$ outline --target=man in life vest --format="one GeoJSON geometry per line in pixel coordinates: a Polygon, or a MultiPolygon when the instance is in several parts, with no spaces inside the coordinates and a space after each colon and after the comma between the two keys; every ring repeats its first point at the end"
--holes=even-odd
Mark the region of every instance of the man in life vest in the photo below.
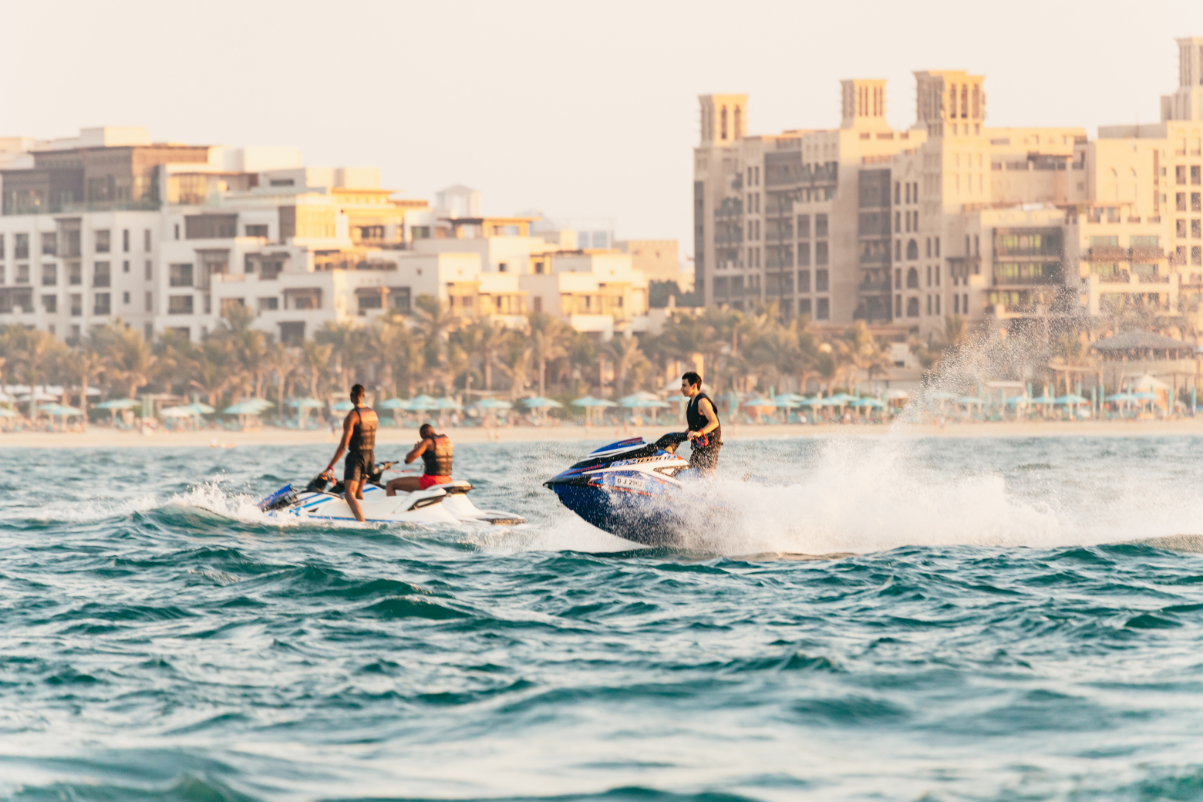
{"type": "Polygon", "coordinates": [[[421,439],[405,457],[404,462],[408,465],[421,457],[424,463],[424,473],[419,477],[403,477],[391,480],[386,487],[387,495],[394,496],[398,491],[407,492],[427,489],[435,485],[446,484],[452,481],[453,446],[449,438],[444,434],[437,434],[431,424],[423,424],[419,431],[421,439]]]}
{"type": "Polygon", "coordinates": [[[357,383],[351,388],[350,399],[355,406],[346,416],[343,425],[343,434],[335,454],[322,475],[333,478],[333,466],[345,451],[346,455],[344,474],[344,497],[354,517],[362,523],[365,519],[358,501],[363,500],[363,486],[375,470],[374,443],[378,420],[375,412],[362,404],[366,389],[357,383]]]}
{"type": "Polygon", "coordinates": [[[701,389],[702,379],[698,373],[691,371],[685,373],[682,378],[681,391],[683,396],[690,399],[686,409],[687,424],[689,429],[686,435],[691,442],[690,466],[705,474],[713,474],[717,466],[719,454],[722,445],[721,428],[714,403],[701,389]]]}

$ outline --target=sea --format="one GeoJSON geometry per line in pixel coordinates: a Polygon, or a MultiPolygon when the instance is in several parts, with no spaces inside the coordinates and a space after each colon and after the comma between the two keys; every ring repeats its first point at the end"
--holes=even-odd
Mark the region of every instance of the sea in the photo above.
{"type": "Polygon", "coordinates": [[[254,503],[283,484],[307,480],[325,465],[332,447],[287,447],[0,450],[0,798],[15,800],[520,800],[668,802],[750,800],[1183,800],[1203,797],[1203,439],[1136,435],[1107,437],[972,438],[895,436],[733,440],[725,446],[713,494],[735,512],[721,521],[700,520],[677,548],[641,548],[592,528],[561,506],[542,482],[605,441],[457,445],[456,473],[474,484],[476,505],[521,514],[527,525],[493,528],[361,526],[271,520],[254,503]]]}

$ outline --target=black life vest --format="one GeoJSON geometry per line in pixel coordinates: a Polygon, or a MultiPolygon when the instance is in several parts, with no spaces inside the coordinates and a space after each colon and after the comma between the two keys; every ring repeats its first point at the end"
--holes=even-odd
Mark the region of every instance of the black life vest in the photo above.
{"type": "MultiPolygon", "coordinates": [[[[686,410],[687,425],[690,431],[701,431],[709,422],[704,414],[700,411],[699,406],[702,399],[709,401],[714,412],[716,421],[718,421],[717,406],[707,394],[699,391],[690,401],[686,410]]],[[[709,445],[722,444],[721,431],[721,424],[707,435],[709,445]]]]}
{"type": "Polygon", "coordinates": [[[376,433],[376,420],[364,421],[363,410],[367,407],[356,407],[357,421],[353,426],[347,449],[348,453],[367,454],[373,453],[376,433]]]}
{"type": "Polygon", "coordinates": [[[440,434],[428,439],[433,443],[433,449],[429,447],[421,454],[425,467],[424,474],[428,476],[452,476],[453,446],[449,438],[445,435],[440,434]]]}

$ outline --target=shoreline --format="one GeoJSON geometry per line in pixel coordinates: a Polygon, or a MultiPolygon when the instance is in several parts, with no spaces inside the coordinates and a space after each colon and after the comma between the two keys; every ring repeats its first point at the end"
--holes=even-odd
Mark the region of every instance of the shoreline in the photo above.
{"type": "MultiPolygon", "coordinates": [[[[907,438],[947,437],[962,438],[1120,437],[1203,435],[1203,417],[1196,419],[1133,422],[1065,421],[925,424],[724,425],[724,441],[770,439],[823,438],[853,437],[858,438],[900,437],[907,438]]],[[[92,426],[83,432],[34,432],[0,433],[0,448],[229,448],[263,446],[337,444],[338,436],[327,429],[303,431],[267,427],[253,432],[235,432],[219,429],[178,432],[157,431],[145,434],[92,426]]],[[[668,431],[679,430],[683,424],[673,422],[655,426],[594,426],[509,427],[492,429],[448,427],[445,431],[458,443],[513,443],[613,441],[640,436],[653,441],[668,431]]],[[[417,429],[380,428],[376,439],[380,445],[410,445],[418,440],[417,429]]]]}

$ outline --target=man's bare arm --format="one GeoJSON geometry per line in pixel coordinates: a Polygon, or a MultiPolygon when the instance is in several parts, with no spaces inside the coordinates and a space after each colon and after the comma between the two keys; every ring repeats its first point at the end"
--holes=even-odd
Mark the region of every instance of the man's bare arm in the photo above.
{"type": "Polygon", "coordinates": [[[424,439],[415,446],[407,455],[404,460],[407,465],[413,462],[426,451],[429,441],[424,439]]]}
{"type": "Polygon", "coordinates": [[[354,413],[353,411],[348,413],[344,421],[343,428],[343,434],[336,451],[326,470],[332,470],[334,465],[345,452],[348,446],[353,429],[351,418],[354,413]]]}

